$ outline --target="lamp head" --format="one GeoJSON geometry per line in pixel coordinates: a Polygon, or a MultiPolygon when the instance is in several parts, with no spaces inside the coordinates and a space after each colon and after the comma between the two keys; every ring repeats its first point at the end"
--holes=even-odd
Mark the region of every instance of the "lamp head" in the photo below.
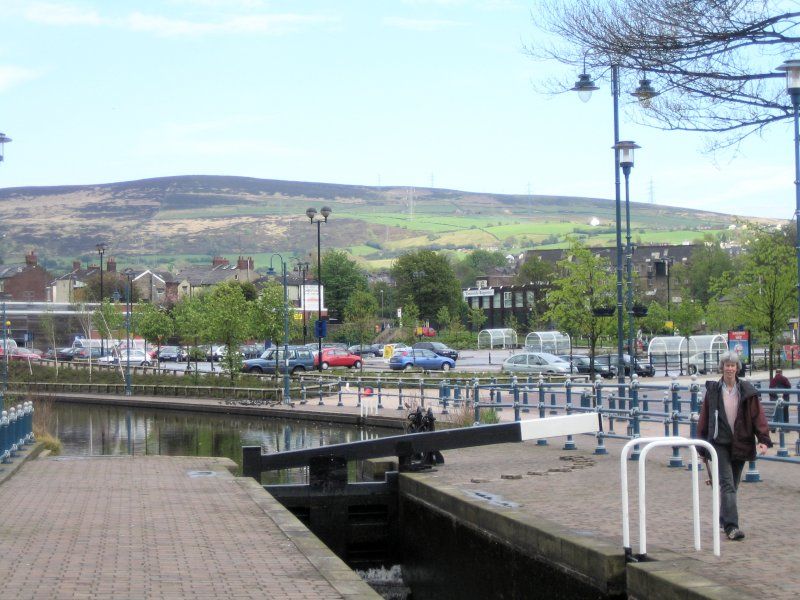
{"type": "Polygon", "coordinates": [[[634,150],[642,148],[633,141],[620,141],[611,148],[620,151],[620,166],[629,168],[634,165],[634,150]]]}
{"type": "Polygon", "coordinates": [[[331,208],[327,206],[323,206],[321,210],[321,214],[326,222],[329,216],[332,212],[331,208]]]}
{"type": "Polygon", "coordinates": [[[98,243],[97,245],[96,243],[96,249],[101,255],[105,252],[106,248],[106,244],[102,243],[98,243]]]}
{"type": "Polygon", "coordinates": [[[0,133],[0,161],[2,161],[4,157],[4,144],[9,143],[13,140],[11,138],[7,137],[4,133],[0,133]]]}
{"type": "Polygon", "coordinates": [[[660,94],[654,89],[650,80],[645,77],[640,80],[639,86],[631,94],[639,100],[640,105],[644,108],[649,108],[653,98],[660,94]]]}
{"type": "Polygon", "coordinates": [[[576,91],[580,100],[583,102],[587,102],[591,98],[592,92],[599,89],[589,75],[585,73],[579,74],[579,78],[571,90],[572,91],[576,91]]]}
{"type": "Polygon", "coordinates": [[[781,66],[777,67],[777,70],[786,72],[786,86],[787,92],[791,95],[800,94],[800,60],[794,59],[785,61],[781,66]]]}
{"type": "Polygon", "coordinates": [[[276,275],[276,272],[271,263],[267,271],[267,275],[272,276],[276,275]]]}
{"type": "Polygon", "coordinates": [[[312,207],[311,207],[306,210],[306,214],[309,219],[313,222],[314,219],[317,213],[316,209],[312,207]]]}

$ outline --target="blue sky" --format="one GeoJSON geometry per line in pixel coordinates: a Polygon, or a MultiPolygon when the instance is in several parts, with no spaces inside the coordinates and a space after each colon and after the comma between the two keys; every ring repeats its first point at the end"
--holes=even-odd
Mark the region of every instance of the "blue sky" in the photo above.
{"type": "MultiPolygon", "coordinates": [[[[180,174],[215,174],[370,185],[431,186],[472,191],[613,197],[612,106],[607,84],[585,105],[573,94],[543,94],[541,82],[550,77],[577,78],[566,66],[533,60],[522,48],[541,39],[530,18],[537,2],[509,0],[349,0],[331,1],[203,0],[58,0],[52,1],[2,0],[0,51],[0,130],[13,139],[0,170],[1,187],[101,183],[180,174]]],[[[631,200],[791,220],[794,210],[792,124],[782,124],[742,144],[737,154],[705,155],[703,136],[659,131],[633,125],[625,92],[620,136],[641,144],[631,179],[631,200]]]]}

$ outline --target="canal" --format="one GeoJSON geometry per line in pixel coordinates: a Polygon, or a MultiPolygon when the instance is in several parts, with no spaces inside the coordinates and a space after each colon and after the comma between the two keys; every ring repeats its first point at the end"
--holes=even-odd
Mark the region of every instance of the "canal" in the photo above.
{"type": "MultiPolygon", "coordinates": [[[[47,417],[48,429],[63,445],[62,454],[88,456],[133,454],[142,455],[193,456],[227,457],[236,462],[241,469],[242,446],[261,446],[264,453],[315,447],[398,434],[396,430],[376,428],[360,428],[340,424],[285,420],[272,418],[215,414],[64,403],[54,403],[47,409],[52,412],[47,417]]],[[[272,483],[304,480],[304,470],[296,470],[289,474],[264,474],[263,483],[272,483]]]]}

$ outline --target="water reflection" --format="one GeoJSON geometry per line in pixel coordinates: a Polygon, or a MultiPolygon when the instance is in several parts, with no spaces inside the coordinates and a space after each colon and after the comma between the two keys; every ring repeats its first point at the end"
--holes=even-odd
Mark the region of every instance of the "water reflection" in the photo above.
{"type": "MultiPolygon", "coordinates": [[[[264,453],[321,446],[395,434],[392,430],[364,429],[344,425],[243,416],[193,413],[163,410],[56,403],[54,407],[53,432],[62,442],[64,455],[117,455],[121,454],[228,457],[241,466],[241,446],[260,445],[264,453]]],[[[303,480],[302,469],[299,474],[271,477],[263,482],[303,480]]]]}

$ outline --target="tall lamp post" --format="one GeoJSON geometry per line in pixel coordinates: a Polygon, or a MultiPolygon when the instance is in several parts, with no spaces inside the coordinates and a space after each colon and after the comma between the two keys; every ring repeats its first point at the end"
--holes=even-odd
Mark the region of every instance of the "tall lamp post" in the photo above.
{"type": "Polygon", "coordinates": [[[791,100],[793,108],[794,124],[795,187],[795,203],[796,247],[797,269],[798,281],[797,285],[798,307],[797,335],[796,339],[800,344],[800,120],[799,116],[800,102],[800,60],[787,60],[777,69],[786,72],[786,88],[791,100]]]}
{"type": "MultiPolygon", "coordinates": [[[[100,273],[100,295],[99,293],[100,304],[102,305],[104,289],[103,282],[103,257],[107,246],[103,243],[99,243],[96,245],[96,249],[99,255],[100,273]]],[[[104,345],[104,339],[105,337],[104,334],[101,338],[101,356],[105,356],[104,345]]]]}
{"type": "MultiPolygon", "coordinates": [[[[616,304],[617,324],[617,351],[619,368],[618,373],[618,383],[623,384],[625,380],[625,374],[623,352],[624,321],[623,308],[623,281],[621,215],[620,151],[618,147],[619,141],[619,67],[615,64],[611,64],[611,86],[613,105],[614,164],[615,186],[616,240],[616,274],[617,300],[616,304]]],[[[593,92],[599,89],[589,75],[584,72],[572,88],[583,102],[588,102],[593,92]]],[[[639,101],[642,106],[647,108],[652,100],[657,94],[650,84],[649,79],[643,78],[638,88],[632,93],[639,101]]]]}
{"type": "MultiPolygon", "coordinates": [[[[8,327],[10,326],[10,322],[6,320],[6,306],[5,299],[3,299],[2,308],[3,345],[3,376],[2,389],[0,392],[0,400],[4,399],[4,393],[7,388],[8,370],[8,346],[7,341],[8,327]]],[[[0,133],[0,162],[4,161],[4,145],[13,141],[3,133],[0,133]]],[[[4,233],[2,237],[6,237],[4,233]]],[[[3,408],[0,405],[0,410],[3,408]]]]}
{"type": "Polygon", "coordinates": [[[125,321],[126,327],[126,356],[125,379],[125,396],[131,396],[130,356],[131,352],[131,328],[132,306],[132,300],[131,295],[132,289],[132,275],[129,271],[127,274],[126,297],[126,317],[125,321]]]}
{"type": "Polygon", "coordinates": [[[626,234],[626,262],[628,329],[628,349],[633,361],[635,357],[635,350],[633,345],[634,333],[634,312],[632,270],[632,258],[633,248],[631,244],[630,213],[630,201],[629,178],[631,170],[634,164],[634,151],[641,147],[631,141],[619,141],[615,149],[621,152],[620,163],[625,180],[626,234]]]}
{"type": "Polygon", "coordinates": [[[321,264],[321,222],[327,222],[332,210],[329,206],[323,206],[318,214],[316,209],[312,207],[306,210],[306,216],[309,218],[312,225],[316,222],[317,228],[317,254],[318,308],[318,318],[315,324],[315,335],[318,339],[318,370],[322,372],[322,339],[327,335],[327,320],[322,315],[322,287],[321,264]]]}
{"type": "Polygon", "coordinates": [[[273,267],[273,259],[277,256],[280,260],[282,268],[282,278],[284,302],[283,312],[284,316],[284,364],[283,383],[284,387],[283,394],[283,404],[290,404],[289,364],[288,347],[289,328],[288,327],[288,314],[289,310],[287,286],[287,274],[286,263],[280,254],[275,253],[270,256],[270,265],[267,272],[268,275],[275,275],[276,273],[273,267]]]}
{"type": "Polygon", "coordinates": [[[302,278],[301,289],[302,318],[303,336],[303,345],[306,345],[307,331],[306,306],[305,297],[305,288],[306,278],[310,265],[308,262],[301,262],[303,261],[297,263],[294,270],[300,273],[302,278]]]}

